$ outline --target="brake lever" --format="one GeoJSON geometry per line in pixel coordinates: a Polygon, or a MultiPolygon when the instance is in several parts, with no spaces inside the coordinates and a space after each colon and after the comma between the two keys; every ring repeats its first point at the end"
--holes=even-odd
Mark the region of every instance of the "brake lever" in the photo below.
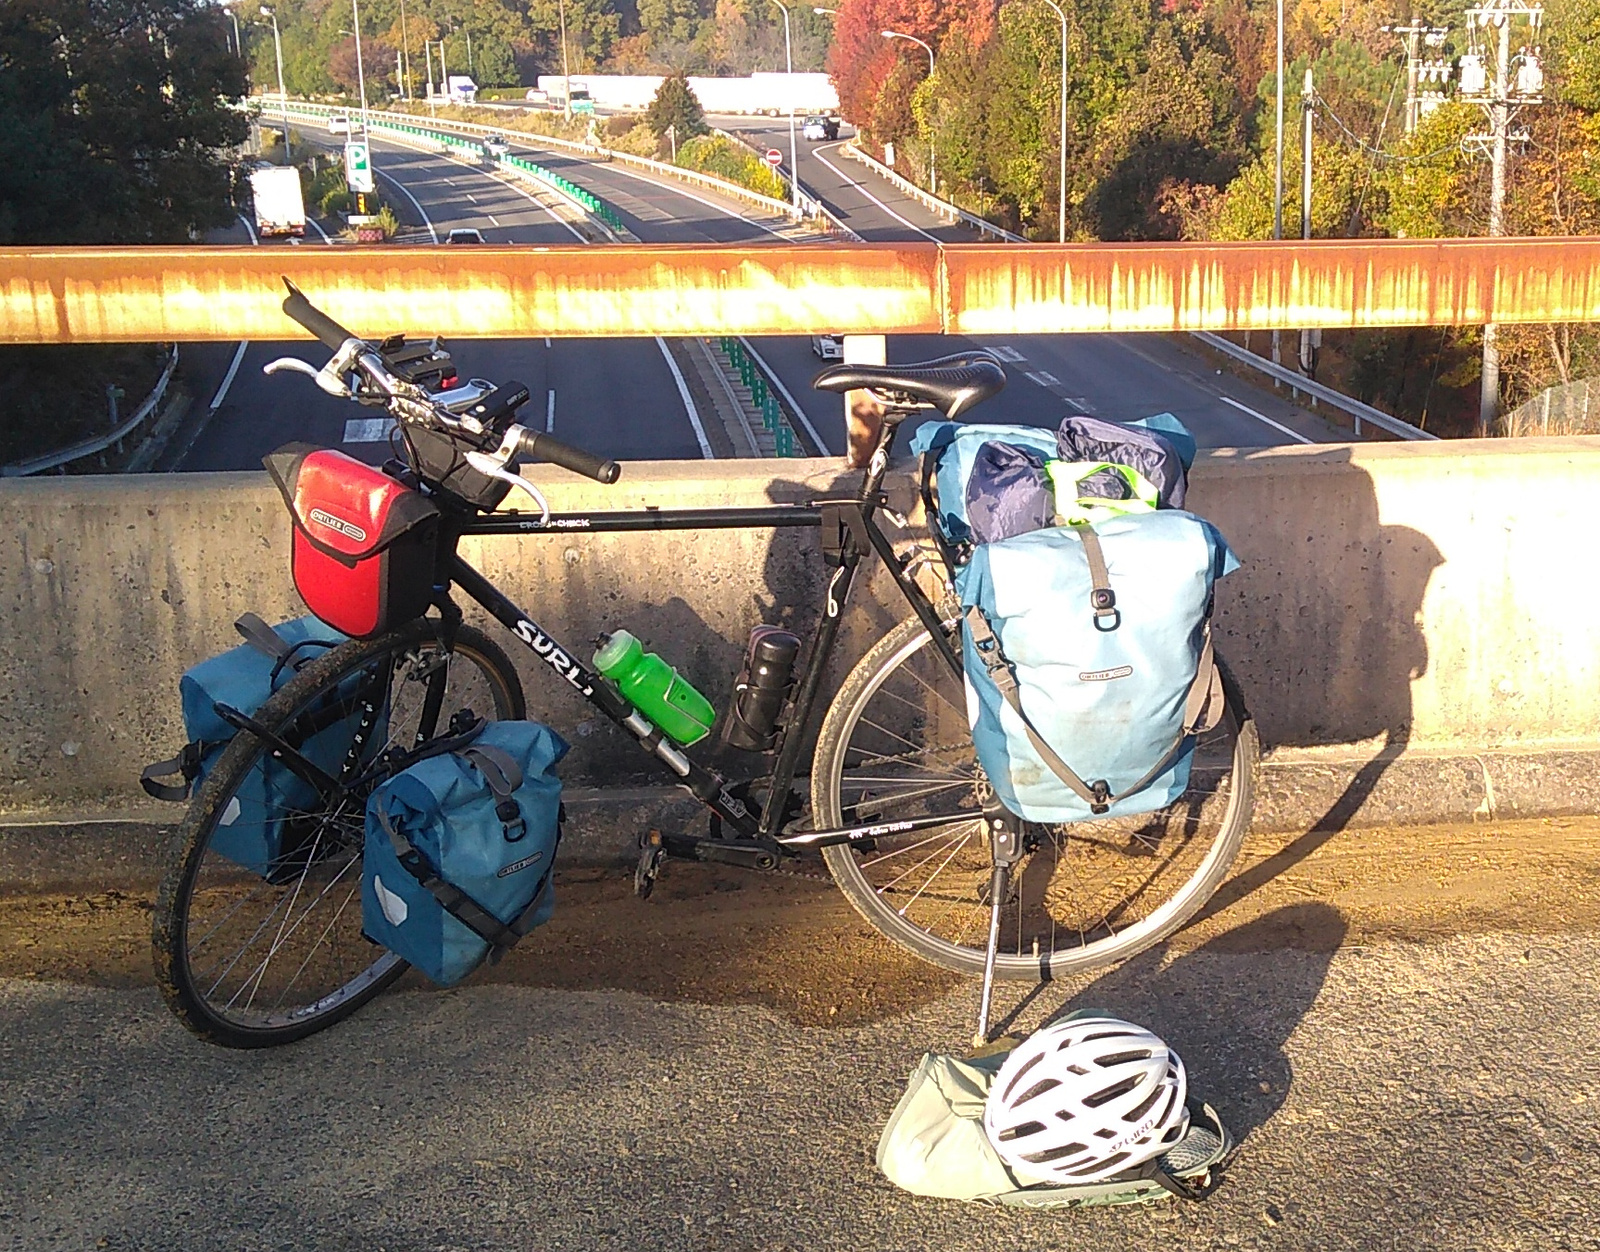
{"type": "Polygon", "coordinates": [[[269,375],[285,371],[302,373],[310,376],[320,388],[329,394],[344,399],[352,398],[352,392],[337,375],[331,375],[297,358],[286,357],[274,360],[263,367],[263,373],[269,375]]]}
{"type": "Polygon", "coordinates": [[[465,459],[470,467],[482,474],[507,484],[514,489],[523,491],[534,501],[541,513],[541,525],[548,525],[551,517],[551,512],[546,500],[536,487],[519,475],[509,472],[495,456],[477,451],[467,451],[465,459]]]}

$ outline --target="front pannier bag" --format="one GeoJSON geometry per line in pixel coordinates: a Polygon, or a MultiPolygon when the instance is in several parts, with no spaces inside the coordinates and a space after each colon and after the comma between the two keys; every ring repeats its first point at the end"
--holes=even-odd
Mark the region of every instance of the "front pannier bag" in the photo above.
{"type": "Polygon", "coordinates": [[[432,602],[440,511],[430,500],[387,475],[338,451],[294,442],[269,455],[263,462],[280,489],[293,518],[291,565],[295,586],[308,607],[319,619],[355,638],[369,638],[421,616],[432,602]]]}
{"type": "Polygon", "coordinates": [[[553,770],[569,746],[549,728],[527,721],[490,722],[469,742],[417,761],[378,786],[368,799],[363,866],[363,929],[368,936],[418,968],[438,985],[449,986],[461,980],[486,959],[497,960],[527,932],[548,920],[554,909],[551,870],[560,834],[560,783],[553,770]]]}

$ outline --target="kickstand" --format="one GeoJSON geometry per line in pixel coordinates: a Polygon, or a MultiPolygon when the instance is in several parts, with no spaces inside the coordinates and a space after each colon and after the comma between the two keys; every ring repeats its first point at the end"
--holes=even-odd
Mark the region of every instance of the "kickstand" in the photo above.
{"type": "Polygon", "coordinates": [[[1011,813],[1001,810],[986,814],[985,820],[989,827],[993,857],[993,868],[990,884],[990,919],[977,1029],[972,1046],[980,1048],[989,1042],[989,1022],[1002,909],[1010,886],[1010,870],[1021,857],[1020,823],[1011,813]]]}

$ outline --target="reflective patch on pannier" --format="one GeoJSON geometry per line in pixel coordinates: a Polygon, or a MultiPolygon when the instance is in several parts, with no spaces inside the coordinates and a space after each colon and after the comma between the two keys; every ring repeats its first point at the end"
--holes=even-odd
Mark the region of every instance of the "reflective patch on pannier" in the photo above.
{"type": "Polygon", "coordinates": [[[497,960],[528,931],[550,919],[554,906],[551,871],[560,834],[560,782],[553,770],[569,745],[546,726],[526,721],[489,722],[469,741],[457,739],[455,748],[417,761],[376,787],[367,803],[363,879],[363,930],[443,987],[459,981],[486,959],[497,960]]]}
{"type": "Polygon", "coordinates": [[[369,638],[421,616],[431,604],[437,552],[438,508],[423,495],[340,451],[296,443],[281,448],[263,460],[290,509],[294,524],[291,563],[296,588],[314,615],[354,638],[369,638]]]}

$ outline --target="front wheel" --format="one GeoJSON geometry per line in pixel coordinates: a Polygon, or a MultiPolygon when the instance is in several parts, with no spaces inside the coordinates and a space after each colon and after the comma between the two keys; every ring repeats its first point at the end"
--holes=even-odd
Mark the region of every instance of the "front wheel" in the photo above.
{"type": "Polygon", "coordinates": [[[402,960],[363,937],[361,891],[366,797],[387,774],[368,767],[390,747],[410,749],[448,731],[452,717],[463,709],[488,720],[521,719],[525,710],[519,679],[504,652],[478,630],[462,626],[448,651],[437,638],[438,622],[424,618],[374,640],[347,642],[311,662],[261,706],[254,715],[259,725],[342,781],[358,780],[334,803],[275,762],[271,746],[247,731],[237,735],[208,772],[179,831],[179,852],[160,888],[154,912],[153,951],[158,984],[179,1021],[208,1041],[232,1047],[267,1047],[298,1040],[352,1013],[395,981],[407,967],[402,960]]]}
{"type": "MultiPolygon", "coordinates": [[[[951,671],[922,623],[913,617],[889,631],[850,672],[823,721],[812,772],[812,809],[817,829],[832,828],[966,810],[974,816],[917,832],[823,850],[830,873],[855,908],[886,937],[939,966],[968,974],[983,972],[991,910],[988,898],[993,862],[979,812],[991,793],[972,744],[962,677],[951,671]]],[[[1056,825],[1024,824],[1024,858],[1014,866],[1002,913],[996,976],[1032,980],[1101,968],[1132,956],[1173,933],[1199,909],[1219,885],[1237,853],[1251,816],[1258,738],[1233,680],[1223,668],[1227,710],[1220,726],[1198,738],[1188,789],[1171,805],[1152,813],[1056,825]]]]}

